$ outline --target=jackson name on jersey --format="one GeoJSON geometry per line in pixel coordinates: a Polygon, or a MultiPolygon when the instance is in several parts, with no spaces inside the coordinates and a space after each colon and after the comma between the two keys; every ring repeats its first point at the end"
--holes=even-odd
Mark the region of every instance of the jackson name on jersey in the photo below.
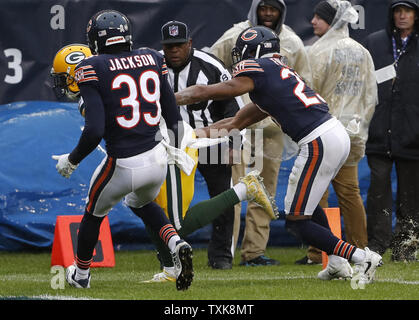
{"type": "Polygon", "coordinates": [[[109,59],[109,63],[110,63],[109,69],[110,71],[121,70],[133,69],[140,68],[151,65],[155,66],[156,64],[155,60],[154,59],[151,54],[140,54],[142,55],[127,56],[129,57],[113,58],[109,59]]]}

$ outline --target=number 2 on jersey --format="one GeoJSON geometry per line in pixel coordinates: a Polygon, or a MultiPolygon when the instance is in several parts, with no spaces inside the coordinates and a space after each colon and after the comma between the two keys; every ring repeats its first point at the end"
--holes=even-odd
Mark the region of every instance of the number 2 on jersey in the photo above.
{"type": "Polygon", "coordinates": [[[121,107],[131,107],[131,117],[126,117],[125,115],[117,116],[116,119],[117,123],[122,127],[128,129],[135,128],[141,120],[141,108],[140,95],[145,101],[156,105],[157,111],[154,117],[151,112],[143,112],[143,116],[144,120],[148,125],[153,126],[159,124],[161,113],[161,107],[159,102],[160,94],[159,75],[154,71],[149,70],[142,73],[139,78],[138,84],[132,76],[127,74],[120,74],[112,81],[112,89],[116,90],[121,88],[124,83],[128,88],[129,95],[126,97],[121,99],[121,107]],[[148,85],[148,81],[154,81],[154,92],[150,92],[148,85]]]}
{"type": "Polygon", "coordinates": [[[285,80],[286,79],[288,79],[291,75],[295,77],[298,82],[298,83],[294,88],[294,94],[305,106],[307,108],[313,105],[324,103],[325,103],[325,101],[320,95],[316,94],[315,96],[309,97],[304,93],[304,89],[306,88],[304,81],[300,78],[301,77],[289,69],[284,67],[281,71],[281,78],[285,80]]]}

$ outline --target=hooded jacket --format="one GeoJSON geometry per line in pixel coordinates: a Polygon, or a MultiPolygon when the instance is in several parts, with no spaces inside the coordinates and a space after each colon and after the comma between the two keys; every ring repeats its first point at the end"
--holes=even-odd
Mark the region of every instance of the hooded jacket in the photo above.
{"type": "Polygon", "coordinates": [[[346,128],[351,140],[351,150],[345,165],[352,166],[357,164],[365,154],[365,146],[368,135],[368,127],[377,102],[377,86],[373,61],[369,52],[361,44],[350,38],[348,24],[358,21],[358,14],[348,1],[327,0],[337,10],[334,19],[331,24],[331,28],[308,49],[308,54],[313,74],[313,89],[327,101],[330,111],[346,128]]]}
{"type": "MultiPolygon", "coordinates": [[[[311,71],[304,45],[302,41],[295,33],[292,29],[284,24],[286,16],[287,8],[284,0],[277,0],[278,4],[282,8],[280,17],[275,29],[275,31],[279,36],[281,49],[280,54],[285,57],[285,62],[299,74],[307,83],[311,84],[311,71]]],[[[261,1],[262,0],[253,0],[247,16],[247,20],[234,24],[232,28],[228,29],[211,47],[211,52],[221,60],[222,60],[227,68],[231,69],[232,65],[231,50],[235,45],[238,35],[244,30],[250,27],[259,25],[257,14],[257,9],[261,1]]]]}
{"type": "MultiPolygon", "coordinates": [[[[378,84],[378,91],[379,101],[370,124],[368,141],[366,147],[366,154],[384,155],[395,159],[399,158],[404,159],[419,160],[419,33],[419,20],[416,19],[415,28],[407,44],[405,52],[401,55],[396,68],[396,78],[378,84]]],[[[374,61],[375,69],[378,70],[395,63],[393,51],[392,36],[395,40],[398,51],[403,47],[399,31],[395,28],[392,5],[401,0],[392,0],[389,7],[387,28],[369,35],[366,40],[365,45],[370,52],[374,61]]],[[[403,0],[416,8],[416,16],[419,17],[419,0],[403,0]]]]}
{"type": "MultiPolygon", "coordinates": [[[[312,74],[306,51],[303,42],[295,33],[292,29],[284,24],[286,16],[287,8],[284,0],[277,0],[278,4],[282,8],[280,17],[275,29],[275,31],[278,35],[280,40],[280,53],[283,57],[283,61],[292,68],[305,80],[307,84],[311,85],[312,74]]],[[[259,25],[257,10],[261,0],[253,0],[248,13],[247,20],[235,24],[222,35],[212,46],[210,50],[213,54],[223,61],[227,69],[231,70],[232,64],[231,50],[235,45],[237,38],[242,31],[250,27],[259,25]]],[[[295,155],[296,148],[290,139],[283,135],[279,126],[270,119],[272,118],[268,117],[263,120],[249,127],[252,128],[263,128],[264,132],[264,144],[274,146],[270,151],[269,157],[273,159],[288,159],[295,155]],[[283,144],[285,144],[285,150],[283,153],[283,144]]],[[[248,94],[241,96],[245,105],[251,101],[248,94]]]]}

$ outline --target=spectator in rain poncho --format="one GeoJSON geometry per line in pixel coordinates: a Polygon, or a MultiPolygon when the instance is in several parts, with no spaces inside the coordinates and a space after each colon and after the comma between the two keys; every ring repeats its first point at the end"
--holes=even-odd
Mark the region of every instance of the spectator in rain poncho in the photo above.
{"type": "MultiPolygon", "coordinates": [[[[314,16],[311,22],[313,26],[314,34],[320,37],[308,50],[309,59],[313,74],[313,89],[323,97],[329,105],[330,111],[346,128],[351,140],[351,150],[346,162],[332,182],[344,220],[346,241],[363,249],[367,244],[366,214],[359,188],[358,173],[358,163],[363,158],[368,134],[368,127],[374,111],[377,99],[377,88],[373,61],[368,51],[360,44],[349,37],[348,23],[355,23],[358,19],[358,14],[348,1],[329,0],[320,2],[314,9],[314,16]]],[[[328,207],[327,191],[319,205],[323,207],[328,207]]],[[[308,256],[313,255],[311,247],[308,256]]]]}

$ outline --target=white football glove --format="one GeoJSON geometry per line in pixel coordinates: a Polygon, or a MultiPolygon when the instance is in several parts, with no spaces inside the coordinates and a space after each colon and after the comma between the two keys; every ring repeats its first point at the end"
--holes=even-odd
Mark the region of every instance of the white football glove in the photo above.
{"type": "Polygon", "coordinates": [[[56,168],[59,173],[66,178],[69,178],[73,172],[79,166],[77,165],[72,165],[68,159],[69,154],[67,153],[68,154],[56,155],[52,155],[52,159],[57,160],[56,168]]]}

